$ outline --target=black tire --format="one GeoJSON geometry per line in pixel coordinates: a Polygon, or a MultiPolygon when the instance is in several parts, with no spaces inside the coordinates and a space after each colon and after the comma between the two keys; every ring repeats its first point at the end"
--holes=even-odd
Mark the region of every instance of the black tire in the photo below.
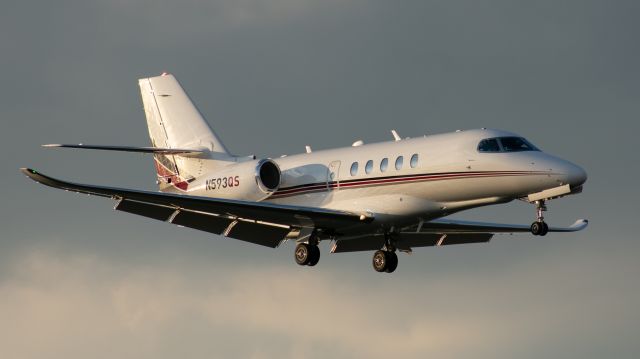
{"type": "Polygon", "coordinates": [[[544,228],[543,225],[544,222],[535,221],[537,222],[533,222],[530,228],[531,233],[536,236],[542,235],[541,234],[544,228]]]}
{"type": "Polygon", "coordinates": [[[390,273],[394,272],[396,269],[398,265],[398,258],[396,253],[394,252],[387,251],[386,253],[387,257],[387,266],[385,270],[385,272],[390,273]]]}
{"type": "Polygon", "coordinates": [[[309,259],[307,265],[310,266],[314,266],[319,262],[320,256],[320,251],[318,246],[316,245],[308,245],[308,247],[310,251],[309,259]]]}
{"type": "Polygon", "coordinates": [[[544,222],[542,222],[542,231],[540,235],[540,236],[544,236],[548,233],[549,229],[548,225],[544,222]]]}
{"type": "Polygon", "coordinates": [[[311,251],[308,244],[306,243],[299,243],[296,247],[294,253],[294,257],[297,264],[302,265],[307,265],[310,261],[310,257],[311,251]]]}
{"type": "Polygon", "coordinates": [[[385,251],[379,250],[374,253],[372,261],[373,268],[378,272],[383,272],[385,271],[387,267],[387,263],[388,259],[385,251]]]}

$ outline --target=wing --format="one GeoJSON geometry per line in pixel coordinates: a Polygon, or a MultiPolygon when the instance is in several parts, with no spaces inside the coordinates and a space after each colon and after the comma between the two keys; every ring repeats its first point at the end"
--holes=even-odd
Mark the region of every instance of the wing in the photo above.
{"type": "MultiPolygon", "coordinates": [[[[433,221],[425,222],[420,229],[420,233],[447,233],[451,234],[458,233],[513,233],[530,232],[530,225],[521,225],[479,222],[444,219],[438,219],[433,221]]],[[[587,227],[589,221],[585,219],[579,219],[574,224],[569,227],[549,227],[549,232],[572,232],[579,231],[587,227]]]]}
{"type": "MultiPolygon", "coordinates": [[[[437,219],[410,227],[405,228],[394,236],[397,249],[409,251],[414,247],[437,246],[472,243],[482,243],[489,242],[496,233],[519,233],[530,232],[530,225],[520,225],[441,219],[437,219]]],[[[371,235],[355,238],[337,240],[332,248],[333,253],[343,252],[364,251],[381,249],[385,244],[384,235],[371,235]]],[[[587,227],[588,223],[587,219],[580,219],[569,227],[549,227],[549,232],[570,232],[579,231],[587,227]]]]}
{"type": "Polygon", "coordinates": [[[192,196],[80,184],[63,181],[46,176],[32,169],[24,168],[20,170],[32,180],[48,186],[74,192],[112,198],[118,201],[114,209],[180,225],[270,247],[277,247],[291,232],[304,228],[316,228],[329,232],[360,225],[370,222],[374,219],[354,213],[310,207],[291,206],[266,203],[192,196]]]}

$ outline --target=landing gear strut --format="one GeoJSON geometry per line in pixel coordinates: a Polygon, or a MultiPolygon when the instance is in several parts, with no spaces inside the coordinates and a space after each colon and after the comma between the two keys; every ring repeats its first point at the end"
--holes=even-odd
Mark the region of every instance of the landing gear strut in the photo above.
{"type": "Polygon", "coordinates": [[[533,222],[530,228],[532,234],[536,236],[545,236],[548,232],[549,229],[547,224],[544,221],[543,212],[547,210],[544,200],[539,200],[535,202],[536,206],[537,214],[537,221],[533,222]]]}
{"type": "Polygon", "coordinates": [[[317,245],[313,244],[303,243],[299,243],[296,247],[294,254],[295,260],[297,264],[302,265],[315,266],[318,262],[320,258],[320,251],[317,245]]]}
{"type": "Polygon", "coordinates": [[[372,264],[374,269],[378,272],[382,272],[391,273],[395,271],[397,267],[398,263],[398,258],[391,240],[387,234],[385,241],[385,245],[383,249],[375,252],[373,256],[372,264]]]}

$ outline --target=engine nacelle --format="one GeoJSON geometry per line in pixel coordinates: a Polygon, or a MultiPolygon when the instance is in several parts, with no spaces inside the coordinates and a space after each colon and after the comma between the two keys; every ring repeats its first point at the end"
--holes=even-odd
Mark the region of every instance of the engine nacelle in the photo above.
{"type": "Polygon", "coordinates": [[[223,168],[211,174],[204,176],[202,182],[198,181],[196,193],[212,197],[244,200],[253,201],[260,201],[265,199],[279,189],[281,178],[281,173],[278,165],[273,161],[269,159],[263,159],[234,164],[223,168]]]}

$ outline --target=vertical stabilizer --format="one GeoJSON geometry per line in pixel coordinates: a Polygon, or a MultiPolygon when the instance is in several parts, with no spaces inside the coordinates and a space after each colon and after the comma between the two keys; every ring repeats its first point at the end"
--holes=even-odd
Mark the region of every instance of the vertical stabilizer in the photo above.
{"type": "Polygon", "coordinates": [[[152,146],[167,148],[189,148],[207,151],[207,156],[197,158],[170,154],[158,154],[154,155],[160,190],[171,189],[186,190],[189,182],[211,168],[221,165],[220,161],[234,161],[232,157],[218,137],[214,132],[173,75],[164,74],[156,77],[140,79],[139,84],[152,146]]]}

